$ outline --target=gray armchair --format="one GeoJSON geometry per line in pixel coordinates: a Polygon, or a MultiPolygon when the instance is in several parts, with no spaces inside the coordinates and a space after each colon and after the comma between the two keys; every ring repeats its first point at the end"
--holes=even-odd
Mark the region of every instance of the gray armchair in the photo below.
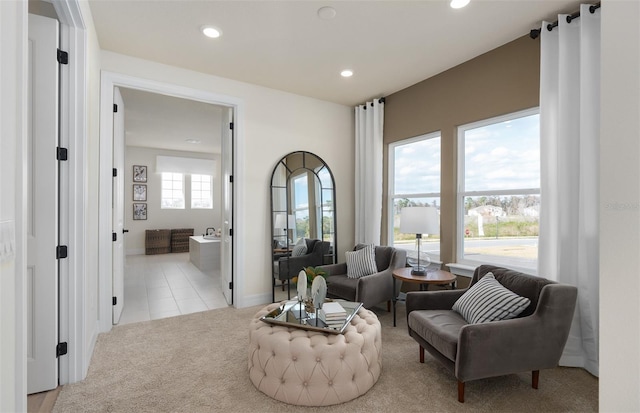
{"type": "Polygon", "coordinates": [[[531,299],[530,304],[520,315],[513,319],[475,324],[468,324],[463,317],[452,309],[453,303],[467,290],[456,290],[409,292],[406,299],[408,334],[420,344],[420,363],[424,362],[424,349],[454,374],[458,381],[458,402],[464,402],[464,386],[467,381],[528,371],[532,371],[532,387],[538,389],[539,370],[557,367],[568,336],[574,312],[577,295],[577,287],[561,284],[545,279],[494,266],[484,265],[476,268],[470,287],[491,271],[499,283],[516,294],[531,299]]]}
{"type": "Polygon", "coordinates": [[[275,269],[274,274],[275,278],[281,281],[283,289],[286,281],[288,283],[291,278],[296,277],[301,270],[306,267],[315,267],[323,264],[324,255],[329,253],[330,243],[325,241],[321,241],[317,239],[305,239],[307,246],[307,254],[295,257],[289,256],[280,257],[275,263],[275,269]]]}
{"type": "MultiPolygon", "coordinates": [[[[341,298],[349,301],[362,302],[365,308],[369,308],[382,302],[387,302],[388,311],[393,297],[393,284],[395,280],[392,275],[392,270],[406,266],[406,251],[387,246],[375,246],[375,259],[378,272],[359,278],[347,278],[347,263],[342,263],[322,266],[328,273],[327,281],[328,297],[341,298]]],[[[353,249],[356,250],[365,247],[365,244],[359,244],[353,249]]]]}

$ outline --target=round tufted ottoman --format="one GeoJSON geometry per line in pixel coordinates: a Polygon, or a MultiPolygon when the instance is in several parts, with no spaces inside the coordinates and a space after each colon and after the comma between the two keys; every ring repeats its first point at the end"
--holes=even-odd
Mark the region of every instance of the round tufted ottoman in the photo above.
{"type": "Polygon", "coordinates": [[[265,323],[259,319],[279,306],[279,303],[273,303],[259,311],[251,321],[248,364],[250,379],[258,390],[273,398],[289,404],[309,406],[323,406],[341,403],[351,400],[367,392],[378,380],[382,370],[381,342],[381,326],[375,314],[362,307],[342,334],[330,334],[265,323]]]}

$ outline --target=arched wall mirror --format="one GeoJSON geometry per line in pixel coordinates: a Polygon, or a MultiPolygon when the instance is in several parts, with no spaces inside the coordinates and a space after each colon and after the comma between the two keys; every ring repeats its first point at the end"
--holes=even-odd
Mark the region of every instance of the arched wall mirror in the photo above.
{"type": "Polygon", "coordinates": [[[276,302],[276,291],[281,298],[290,299],[292,290],[290,280],[297,275],[302,268],[335,263],[337,250],[336,225],[335,181],[330,169],[321,158],[311,152],[297,151],[284,156],[274,168],[271,181],[271,205],[272,251],[273,265],[272,276],[273,282],[272,301],[276,302]]]}

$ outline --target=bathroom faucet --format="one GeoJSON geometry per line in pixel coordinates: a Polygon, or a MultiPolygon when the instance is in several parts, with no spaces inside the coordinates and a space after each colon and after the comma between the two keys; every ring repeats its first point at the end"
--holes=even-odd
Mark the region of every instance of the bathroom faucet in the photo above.
{"type": "Polygon", "coordinates": [[[208,236],[210,235],[214,235],[215,233],[215,228],[211,227],[207,228],[206,229],[206,234],[204,234],[208,236]],[[211,230],[211,232],[208,231],[211,230]]]}

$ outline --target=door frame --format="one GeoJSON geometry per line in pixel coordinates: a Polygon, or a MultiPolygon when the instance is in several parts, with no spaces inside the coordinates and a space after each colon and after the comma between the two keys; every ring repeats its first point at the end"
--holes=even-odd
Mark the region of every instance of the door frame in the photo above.
{"type": "MultiPolygon", "coordinates": [[[[242,223],[237,220],[239,214],[238,205],[243,205],[243,181],[238,171],[243,171],[242,162],[244,152],[243,143],[243,127],[244,105],[243,100],[233,97],[151,80],[102,70],[101,75],[100,108],[100,137],[99,150],[100,154],[99,189],[99,217],[98,232],[99,262],[98,286],[99,292],[98,320],[100,332],[108,332],[112,327],[112,247],[112,216],[111,212],[112,198],[111,184],[112,180],[113,87],[122,87],[228,107],[233,108],[234,118],[234,154],[233,158],[234,176],[233,214],[234,220],[232,227],[235,234],[243,234],[242,223]]],[[[233,303],[240,304],[238,291],[242,291],[243,279],[243,264],[244,252],[242,244],[238,242],[238,236],[232,238],[233,258],[232,264],[234,285],[233,292],[233,303]]]]}

